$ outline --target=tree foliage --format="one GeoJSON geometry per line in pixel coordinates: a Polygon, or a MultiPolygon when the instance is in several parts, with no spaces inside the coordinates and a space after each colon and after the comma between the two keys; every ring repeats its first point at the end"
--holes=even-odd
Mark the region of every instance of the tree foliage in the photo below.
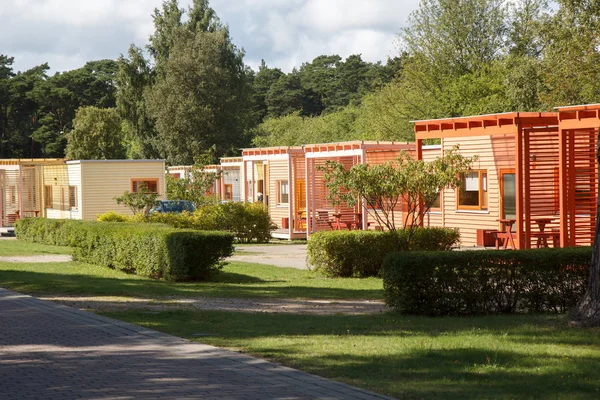
{"type": "Polygon", "coordinates": [[[146,59],[139,48],[131,46],[128,58],[122,57],[119,61],[119,82],[123,87],[118,96],[119,111],[124,119],[134,146],[133,155],[163,157],[171,164],[192,164],[194,156],[216,144],[219,155],[235,152],[246,143],[244,133],[252,119],[249,74],[243,62],[243,54],[231,41],[227,27],[222,24],[207,0],[194,0],[187,12],[179,8],[177,0],[164,1],[161,9],[155,9],[153,16],[155,31],[150,37],[148,48],[150,59],[146,59]]]}
{"type": "Polygon", "coordinates": [[[47,75],[49,67],[46,63],[23,72],[12,72],[12,57],[0,55],[0,157],[28,158],[41,157],[61,157],[65,154],[66,135],[72,128],[71,124],[77,109],[82,106],[115,107],[115,95],[114,76],[116,72],[116,63],[111,60],[90,61],[81,68],[56,74],[52,76],[47,75]]]}
{"type": "Polygon", "coordinates": [[[91,106],[78,108],[73,124],[74,129],[67,134],[68,143],[66,149],[66,157],[72,159],[90,159],[94,160],[123,159],[126,155],[126,150],[123,141],[123,135],[121,127],[121,120],[115,108],[107,108],[103,109],[91,106]]]}
{"type": "Polygon", "coordinates": [[[321,143],[361,139],[361,134],[356,129],[356,121],[359,115],[359,108],[350,106],[337,112],[324,115],[312,118],[306,117],[296,114],[292,114],[277,118],[270,118],[264,121],[257,129],[256,135],[253,141],[254,145],[259,147],[280,146],[294,146],[312,143],[321,143]]]}
{"type": "Polygon", "coordinates": [[[140,214],[147,214],[151,207],[155,205],[159,194],[151,192],[146,184],[142,182],[139,186],[137,192],[133,192],[125,191],[122,196],[116,197],[114,199],[119,205],[123,204],[131,210],[133,214],[137,215],[140,214]]]}
{"type": "Polygon", "coordinates": [[[216,180],[220,178],[220,173],[214,172],[205,172],[202,166],[194,165],[192,168],[188,177],[177,178],[167,175],[166,178],[167,190],[166,194],[168,200],[187,200],[193,202],[196,207],[201,207],[204,205],[214,203],[216,199],[214,194],[210,194],[210,190],[214,185],[216,180]]]}
{"type": "Polygon", "coordinates": [[[474,158],[463,157],[458,152],[458,146],[448,151],[444,155],[431,162],[413,159],[408,152],[402,152],[396,160],[377,165],[357,164],[348,169],[341,164],[330,160],[322,168],[328,193],[327,197],[335,206],[344,203],[352,207],[364,201],[368,213],[381,225],[392,231],[398,230],[396,215],[401,204],[406,206],[402,227],[412,230],[422,225],[425,216],[444,188],[458,188],[461,182],[459,174],[470,171],[474,158]]]}

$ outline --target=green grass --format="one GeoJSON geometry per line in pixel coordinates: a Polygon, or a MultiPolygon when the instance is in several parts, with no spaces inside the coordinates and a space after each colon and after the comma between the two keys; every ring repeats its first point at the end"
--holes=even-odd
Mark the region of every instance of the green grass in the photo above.
{"type": "Polygon", "coordinates": [[[564,316],[502,316],[471,318],[418,318],[386,314],[374,316],[315,316],[280,314],[181,311],[150,314],[138,311],[104,313],[112,317],[204,343],[249,353],[309,372],[403,399],[582,399],[600,398],[599,368],[600,364],[600,329],[568,328],[564,316]]]}
{"type": "Polygon", "coordinates": [[[29,294],[48,294],[95,295],[151,298],[171,296],[249,298],[253,297],[323,299],[383,299],[382,279],[359,279],[325,278],[309,271],[290,268],[279,268],[266,265],[238,262],[233,262],[223,268],[210,282],[172,283],[145,278],[98,266],[75,262],[34,264],[30,263],[0,263],[0,286],[29,294]]]}
{"type": "Polygon", "coordinates": [[[60,246],[53,246],[27,242],[21,240],[9,239],[0,239],[0,256],[20,256],[35,255],[58,254],[71,254],[71,248],[60,246]]]}

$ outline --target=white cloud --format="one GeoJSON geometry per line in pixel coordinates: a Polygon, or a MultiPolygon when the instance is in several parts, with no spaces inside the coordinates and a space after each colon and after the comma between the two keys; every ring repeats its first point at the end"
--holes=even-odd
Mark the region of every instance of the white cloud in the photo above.
{"type": "MultiPolygon", "coordinates": [[[[395,55],[395,35],[405,23],[408,13],[417,7],[418,0],[361,0],[212,0],[211,4],[223,22],[228,23],[234,43],[246,49],[246,62],[255,69],[263,58],[271,67],[279,67],[287,71],[322,54],[338,54],[343,57],[360,52],[365,60],[376,61],[395,55]]],[[[144,46],[153,30],[151,15],[155,7],[160,7],[163,0],[2,0],[0,7],[0,51],[16,58],[15,69],[23,70],[48,61],[53,71],[79,68],[87,61],[105,58],[114,58],[126,53],[130,44],[144,46]]],[[[192,0],[180,0],[180,7],[186,8],[192,0]]]]}

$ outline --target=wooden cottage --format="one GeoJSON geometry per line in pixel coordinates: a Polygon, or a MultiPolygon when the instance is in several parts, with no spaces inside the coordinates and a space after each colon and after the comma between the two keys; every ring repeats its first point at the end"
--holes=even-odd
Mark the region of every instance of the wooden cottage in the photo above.
{"type": "Polygon", "coordinates": [[[114,199],[127,191],[133,192],[137,191],[141,183],[145,183],[149,189],[161,195],[165,192],[165,168],[163,160],[80,160],[68,161],[62,160],[35,159],[31,160],[0,160],[0,190],[1,194],[0,217],[3,226],[12,226],[17,219],[27,217],[38,217],[95,220],[98,215],[109,211],[130,214],[130,210],[122,205],[117,205],[114,199]]]}
{"type": "MultiPolygon", "coordinates": [[[[368,229],[371,225],[373,230],[377,225],[375,218],[369,216],[364,203],[352,208],[344,204],[334,206],[327,198],[327,192],[326,183],[323,177],[324,173],[319,167],[324,167],[327,161],[336,161],[348,169],[357,164],[364,164],[377,165],[396,159],[402,151],[414,152],[415,147],[414,143],[383,142],[371,141],[353,141],[338,143],[314,144],[302,146],[305,156],[306,181],[302,184],[306,187],[305,217],[298,212],[297,218],[302,225],[307,225],[307,236],[314,232],[335,229],[368,229]]],[[[397,219],[396,224],[402,226],[402,209],[400,203],[395,214],[397,219]]]]}
{"type": "Polygon", "coordinates": [[[306,173],[303,147],[271,147],[269,148],[257,148],[243,149],[241,198],[249,202],[263,202],[268,208],[272,220],[278,228],[273,232],[273,237],[292,240],[293,239],[306,237],[306,227],[296,216],[305,214],[306,173]]]}
{"type": "Polygon", "coordinates": [[[419,121],[415,122],[418,158],[426,160],[434,155],[431,151],[424,151],[423,140],[437,139],[441,142],[438,152],[439,156],[456,145],[460,146],[460,153],[466,156],[478,156],[471,172],[462,176],[461,190],[444,190],[441,196],[439,214],[429,220],[430,225],[459,228],[463,246],[493,245],[497,240],[503,247],[524,248],[554,246],[591,245],[595,215],[596,182],[595,145],[599,106],[561,107],[558,113],[516,112],[458,118],[419,121]]]}
{"type": "MultiPolygon", "coordinates": [[[[208,165],[204,166],[203,171],[209,173],[221,173],[220,179],[215,180],[213,185],[209,190],[209,194],[213,194],[223,201],[242,201],[241,192],[241,179],[242,157],[225,157],[220,159],[220,164],[208,165]]],[[[188,165],[186,166],[173,166],[167,167],[167,174],[175,178],[190,178],[194,166],[188,165]]]]}
{"type": "Polygon", "coordinates": [[[243,162],[242,157],[226,157],[220,159],[220,165],[221,177],[219,183],[219,192],[223,201],[242,201],[243,199],[241,192],[242,190],[242,182],[241,173],[243,162]]]}

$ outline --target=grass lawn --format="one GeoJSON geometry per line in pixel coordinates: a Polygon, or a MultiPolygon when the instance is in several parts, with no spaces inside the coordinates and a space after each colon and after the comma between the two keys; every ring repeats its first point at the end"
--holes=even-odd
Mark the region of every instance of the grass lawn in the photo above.
{"type": "Polygon", "coordinates": [[[67,247],[44,245],[12,239],[0,239],[0,256],[22,256],[33,255],[56,254],[71,254],[71,248],[67,247]]]}
{"type": "Polygon", "coordinates": [[[386,314],[374,316],[316,316],[280,314],[182,311],[153,314],[137,311],[104,313],[111,317],[208,344],[245,352],[309,372],[403,399],[582,399],[600,398],[600,329],[568,328],[563,316],[502,316],[467,318],[422,318],[386,314]]]}
{"type": "Polygon", "coordinates": [[[322,299],[383,299],[382,280],[373,278],[367,279],[335,279],[325,278],[309,271],[240,262],[233,262],[223,268],[211,282],[173,283],[153,280],[102,267],[77,262],[36,264],[32,263],[12,263],[0,262],[0,287],[31,294],[51,294],[92,295],[153,298],[172,296],[193,297],[213,297],[246,298],[252,297],[322,299]]]}
{"type": "MultiPolygon", "coordinates": [[[[600,398],[600,329],[568,328],[564,316],[502,316],[467,318],[421,318],[386,314],[367,316],[330,316],[204,311],[168,311],[162,312],[125,311],[103,313],[109,316],[205,343],[242,351],[320,375],[404,399],[582,399],[600,398]]],[[[0,267],[0,286],[31,294],[123,296],[156,299],[167,296],[252,297],[335,299],[381,299],[383,295],[381,279],[326,279],[308,271],[237,262],[229,264],[209,283],[170,283],[152,280],[101,267],[74,262],[64,263],[29,264],[1,262],[0,267]]],[[[0,242],[0,253],[16,248],[23,254],[68,253],[68,249],[9,241],[0,242]]]]}

